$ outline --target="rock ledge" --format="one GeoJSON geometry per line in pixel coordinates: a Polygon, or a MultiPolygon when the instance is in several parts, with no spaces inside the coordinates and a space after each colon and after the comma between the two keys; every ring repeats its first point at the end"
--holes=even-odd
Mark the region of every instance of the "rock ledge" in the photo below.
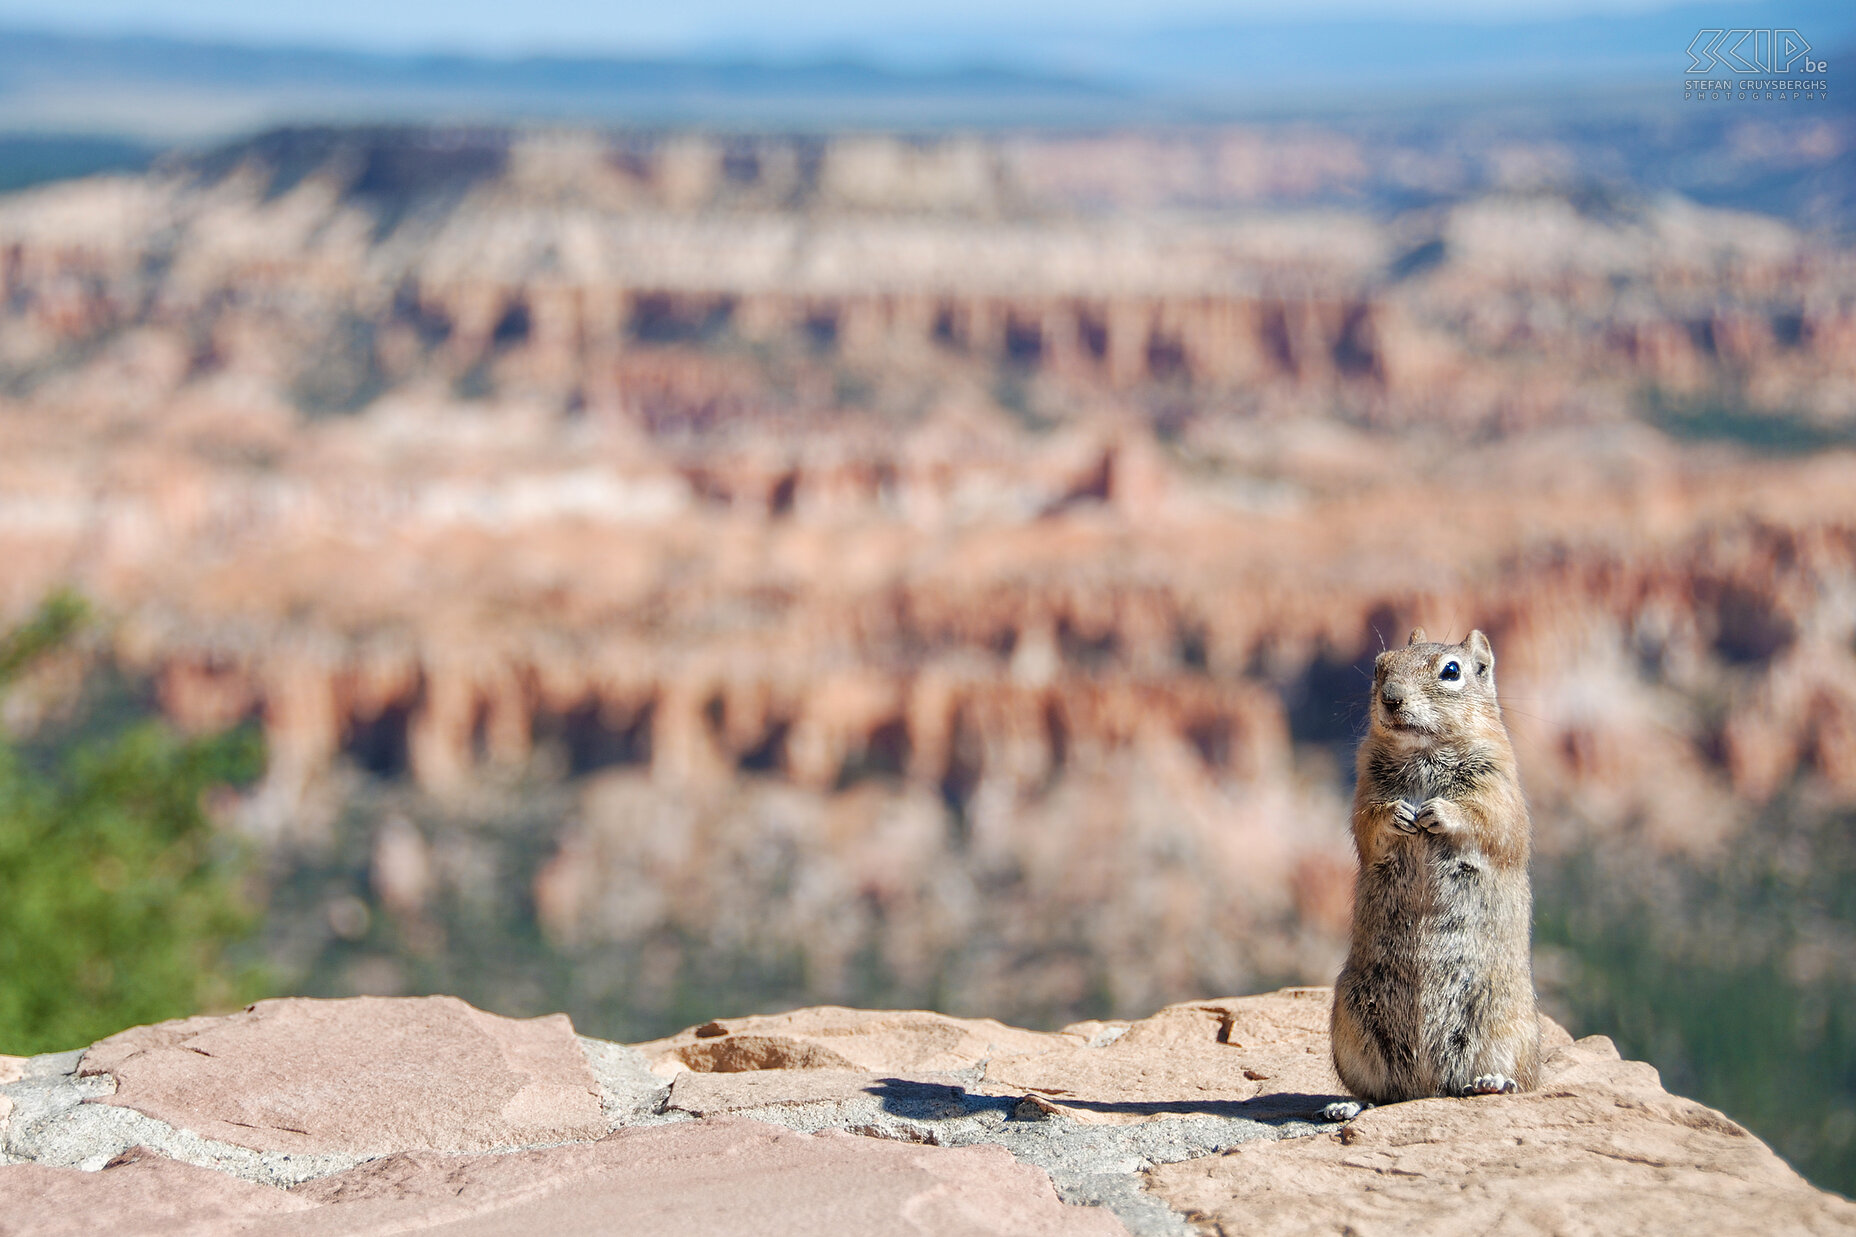
{"type": "Polygon", "coordinates": [[[802,1234],[826,1230],[947,1234],[1415,1233],[1736,1232],[1856,1233],[1856,1205],[1806,1184],[1755,1137],[1719,1113],[1663,1091],[1650,1066],[1622,1060],[1602,1036],[1575,1042],[1551,1024],[1545,1084],[1532,1095],[1425,1101],[1372,1110],[1343,1128],[1313,1117],[1339,1091],[1326,1058],[1327,990],[1291,989],[1260,996],[1181,1003],[1135,1023],[1082,1023],[1051,1034],[925,1012],[821,1008],[711,1022],[634,1047],[577,1037],[566,1017],[502,1019],[452,998],[263,1001],[240,1013],[132,1028],[79,1052],[0,1060],[0,1188],[8,1237],[115,1231],[157,1234],[634,1233],[802,1234]]]}

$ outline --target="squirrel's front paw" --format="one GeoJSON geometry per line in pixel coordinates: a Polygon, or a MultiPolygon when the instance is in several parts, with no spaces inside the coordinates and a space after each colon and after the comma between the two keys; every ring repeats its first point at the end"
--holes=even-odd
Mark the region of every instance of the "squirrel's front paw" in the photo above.
{"type": "Polygon", "coordinates": [[[1418,818],[1420,810],[1418,806],[1407,800],[1401,799],[1389,803],[1392,825],[1405,834],[1415,834],[1419,828],[1418,818]]]}
{"type": "Polygon", "coordinates": [[[1454,805],[1442,798],[1434,798],[1426,801],[1417,811],[1414,820],[1414,830],[1421,829],[1432,834],[1443,834],[1453,832],[1462,827],[1462,821],[1454,805]]]}

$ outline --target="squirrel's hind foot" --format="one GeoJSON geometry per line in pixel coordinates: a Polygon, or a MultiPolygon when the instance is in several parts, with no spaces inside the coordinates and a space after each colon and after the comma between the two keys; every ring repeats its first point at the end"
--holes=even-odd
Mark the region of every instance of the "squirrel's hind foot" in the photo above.
{"type": "Polygon", "coordinates": [[[1353,1119],[1372,1105],[1368,1102],[1356,1100],[1331,1102],[1320,1111],[1321,1119],[1326,1122],[1345,1122],[1353,1119]]]}
{"type": "Polygon", "coordinates": [[[1518,1093],[1520,1089],[1519,1083],[1514,1079],[1500,1073],[1492,1073],[1476,1076],[1463,1093],[1468,1096],[1518,1093]]]}

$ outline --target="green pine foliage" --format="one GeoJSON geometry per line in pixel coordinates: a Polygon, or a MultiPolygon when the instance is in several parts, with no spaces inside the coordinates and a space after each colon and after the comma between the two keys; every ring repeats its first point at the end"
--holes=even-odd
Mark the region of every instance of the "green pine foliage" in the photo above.
{"type": "MultiPolygon", "coordinates": [[[[0,1053],[25,1054],[74,1048],[129,1026],[242,1003],[255,994],[263,976],[233,960],[231,952],[256,926],[240,892],[243,856],[235,841],[213,827],[202,806],[205,795],[216,786],[249,782],[263,769],[263,741],[250,725],[208,738],[184,738],[144,709],[101,707],[86,698],[51,732],[0,741],[0,1053]]],[[[69,643],[85,625],[85,606],[75,597],[60,595],[48,600],[33,619],[0,640],[0,692],[44,656],[69,643]]]]}
{"type": "Polygon", "coordinates": [[[1813,1183],[1846,1193],[1856,1192],[1856,892],[1856,811],[1787,791],[1774,798],[1758,821],[1721,855],[1682,862],[1621,843],[1540,863],[1536,871],[1536,943],[1559,954],[1567,972],[1548,990],[1576,1034],[1608,1033],[1624,1054],[1656,1064],[1668,1089],[1716,1107],[1751,1128],[1813,1183]]]}

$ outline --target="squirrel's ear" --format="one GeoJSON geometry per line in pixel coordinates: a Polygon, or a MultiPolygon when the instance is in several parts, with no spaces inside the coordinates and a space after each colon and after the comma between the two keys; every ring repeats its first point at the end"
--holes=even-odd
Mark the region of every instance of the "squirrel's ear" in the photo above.
{"type": "Polygon", "coordinates": [[[1426,633],[1422,627],[1415,627],[1411,630],[1408,642],[1408,646],[1421,644],[1426,642],[1426,633]]]}
{"type": "Polygon", "coordinates": [[[1473,631],[1466,642],[1478,676],[1486,678],[1492,675],[1495,660],[1491,645],[1485,634],[1478,629],[1473,631]]]}

